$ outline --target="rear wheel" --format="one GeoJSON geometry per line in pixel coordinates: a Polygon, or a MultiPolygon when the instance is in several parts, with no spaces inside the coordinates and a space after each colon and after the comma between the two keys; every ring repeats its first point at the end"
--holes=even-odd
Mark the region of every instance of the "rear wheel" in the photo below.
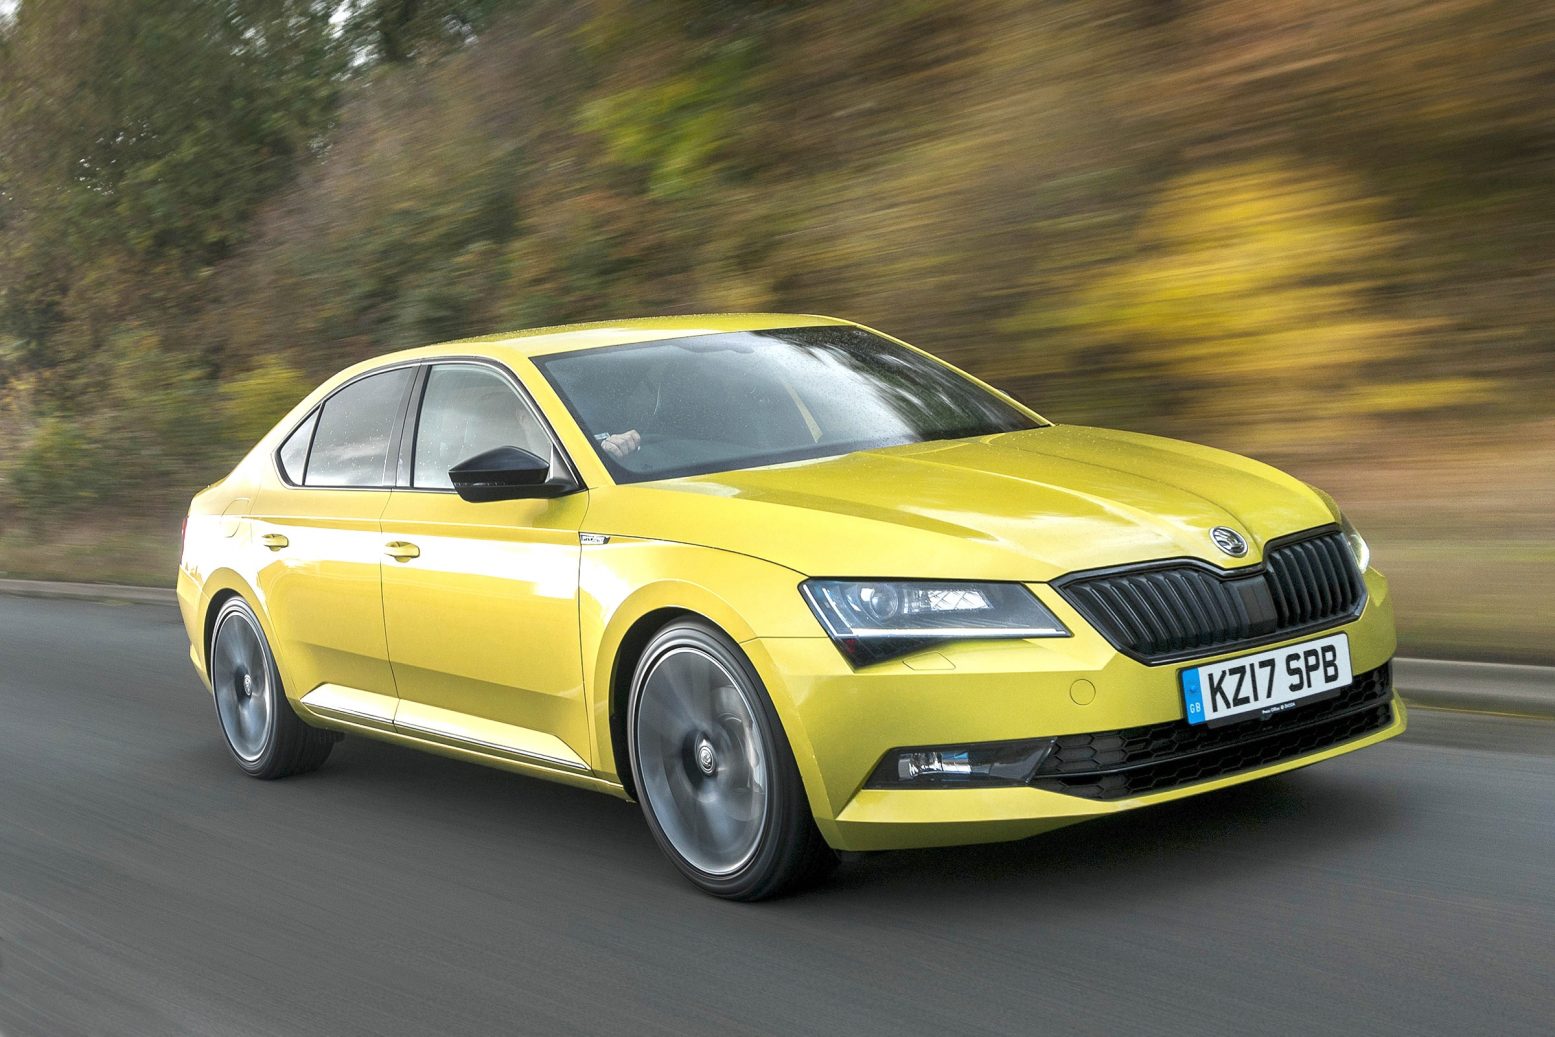
{"type": "Polygon", "coordinates": [[[316,769],[324,762],[340,735],[305,725],[288,704],[271,651],[251,607],[236,596],[223,604],[214,623],[210,654],[210,674],[218,719],[229,748],[242,770],[254,777],[269,780],[316,769]]]}
{"type": "Polygon", "coordinates": [[[790,747],[763,685],[737,646],[717,629],[699,621],[680,621],[661,630],[644,650],[634,678],[627,717],[631,766],[639,800],[657,843],[686,876],[707,892],[730,899],[755,900],[777,895],[826,872],[837,860],[816,829],[790,747]]]}

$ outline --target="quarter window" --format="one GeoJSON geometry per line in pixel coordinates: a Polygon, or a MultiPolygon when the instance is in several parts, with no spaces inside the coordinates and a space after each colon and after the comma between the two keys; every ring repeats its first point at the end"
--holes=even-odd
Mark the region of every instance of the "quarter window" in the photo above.
{"type": "Polygon", "coordinates": [[[528,406],[508,382],[490,368],[466,364],[437,365],[429,371],[417,426],[412,485],[421,488],[452,488],[448,469],[485,451],[502,446],[520,447],[544,458],[549,456],[550,442],[546,432],[528,406]]]}
{"type": "Polygon", "coordinates": [[[401,368],[363,377],[339,390],[324,403],[317,421],[317,429],[307,463],[304,484],[311,486],[379,487],[388,485],[386,471],[390,435],[413,374],[412,368],[401,368]]]}
{"type": "Polygon", "coordinates": [[[319,412],[315,409],[292,433],[283,444],[279,452],[278,458],[281,469],[287,480],[295,485],[303,483],[309,449],[319,412]]]}

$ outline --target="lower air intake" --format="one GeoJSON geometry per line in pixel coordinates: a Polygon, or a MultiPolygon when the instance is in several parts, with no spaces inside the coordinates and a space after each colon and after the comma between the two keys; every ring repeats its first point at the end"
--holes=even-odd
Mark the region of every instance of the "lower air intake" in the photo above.
{"type": "Polygon", "coordinates": [[[1384,728],[1393,721],[1391,663],[1359,675],[1335,697],[1262,720],[1251,720],[1222,727],[1189,726],[1182,720],[1110,731],[1060,736],[1055,748],[1029,781],[1034,788],[1092,799],[1113,800],[1168,790],[1274,764],[1344,744],[1384,728]]]}

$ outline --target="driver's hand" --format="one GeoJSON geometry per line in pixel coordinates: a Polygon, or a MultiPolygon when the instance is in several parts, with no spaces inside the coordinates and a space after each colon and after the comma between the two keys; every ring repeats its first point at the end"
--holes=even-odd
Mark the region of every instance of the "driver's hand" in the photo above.
{"type": "Polygon", "coordinates": [[[641,437],[637,430],[633,429],[623,433],[608,435],[601,444],[606,453],[617,460],[621,460],[638,450],[641,444],[641,437]]]}

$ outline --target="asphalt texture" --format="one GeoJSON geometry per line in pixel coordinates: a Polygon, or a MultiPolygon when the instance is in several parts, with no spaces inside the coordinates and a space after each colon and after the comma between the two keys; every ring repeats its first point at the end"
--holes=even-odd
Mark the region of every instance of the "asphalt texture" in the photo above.
{"type": "Polygon", "coordinates": [[[268,784],[244,777],[229,759],[172,609],[0,597],[0,1035],[87,1034],[948,1034],[1551,1033],[1555,1020],[1555,723],[1416,711],[1406,737],[1303,771],[1013,844],[874,855],[846,863],[821,889],[763,905],[728,905],[695,892],[659,855],[632,804],[351,737],[317,774],[268,784]]]}

